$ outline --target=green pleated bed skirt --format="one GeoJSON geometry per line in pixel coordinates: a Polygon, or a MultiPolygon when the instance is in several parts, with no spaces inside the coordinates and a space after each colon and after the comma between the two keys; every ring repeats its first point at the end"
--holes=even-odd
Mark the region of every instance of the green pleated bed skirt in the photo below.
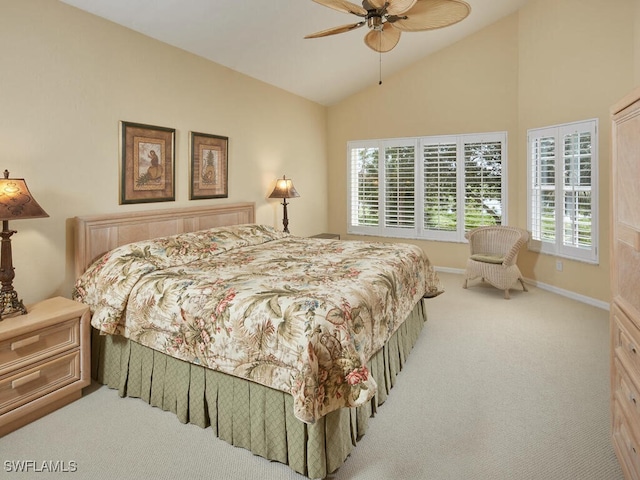
{"type": "Polygon", "coordinates": [[[369,420],[385,400],[419,335],[426,320],[424,301],[420,301],[383,349],[373,356],[367,366],[378,384],[378,392],[371,401],[357,408],[344,408],[330,413],[312,425],[304,424],[293,415],[293,400],[290,395],[258,384],[173,358],[120,336],[101,335],[94,329],[92,333],[92,376],[96,381],[118,390],[121,397],[126,396],[140,398],[152,405],[174,413],[182,423],[189,423],[212,428],[216,436],[232,445],[244,448],[264,458],[289,465],[295,471],[310,478],[323,478],[340,467],[355,446],[358,439],[366,432],[369,420]]]}

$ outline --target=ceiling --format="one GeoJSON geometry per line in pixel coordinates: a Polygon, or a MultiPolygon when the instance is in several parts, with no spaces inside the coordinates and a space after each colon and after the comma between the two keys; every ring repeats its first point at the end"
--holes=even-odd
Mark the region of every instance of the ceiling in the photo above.
{"type": "Polygon", "coordinates": [[[349,32],[316,39],[303,39],[305,35],[329,28],[358,22],[359,17],[339,12],[309,0],[60,0],[66,3],[166,43],[190,52],[247,75],[323,105],[332,105],[423,58],[432,53],[449,45],[518,10],[528,0],[466,0],[471,6],[471,14],[460,23],[438,30],[403,33],[398,45],[390,52],[379,54],[369,49],[364,43],[365,27],[349,32]]]}

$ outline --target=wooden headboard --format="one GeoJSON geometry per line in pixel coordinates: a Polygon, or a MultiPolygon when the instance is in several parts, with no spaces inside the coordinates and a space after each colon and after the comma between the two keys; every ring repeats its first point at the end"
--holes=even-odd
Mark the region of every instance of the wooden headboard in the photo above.
{"type": "Polygon", "coordinates": [[[125,244],[148,239],[224,226],[255,223],[255,203],[248,202],[228,205],[183,208],[125,213],[75,217],[75,277],[79,277],[93,261],[108,251],[125,244]]]}

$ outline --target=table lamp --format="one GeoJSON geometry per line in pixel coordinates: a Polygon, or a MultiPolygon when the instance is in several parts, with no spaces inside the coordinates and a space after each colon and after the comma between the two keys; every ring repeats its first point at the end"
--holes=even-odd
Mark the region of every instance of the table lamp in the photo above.
{"type": "Polygon", "coordinates": [[[283,175],[282,179],[278,179],[275,188],[268,198],[282,198],[283,200],[284,214],[283,218],[284,232],[289,233],[288,224],[289,223],[287,213],[287,198],[294,198],[300,196],[296,190],[293,184],[291,179],[286,179],[286,176],[283,175]]]}
{"type": "Polygon", "coordinates": [[[48,217],[49,215],[43,210],[30,193],[24,179],[9,178],[9,171],[4,170],[4,179],[0,179],[0,217],[3,227],[0,233],[0,280],[1,284],[0,293],[0,320],[10,316],[26,314],[27,311],[22,301],[18,297],[17,293],[13,288],[12,282],[15,276],[12,260],[11,237],[16,231],[9,229],[8,222],[12,220],[48,217]]]}

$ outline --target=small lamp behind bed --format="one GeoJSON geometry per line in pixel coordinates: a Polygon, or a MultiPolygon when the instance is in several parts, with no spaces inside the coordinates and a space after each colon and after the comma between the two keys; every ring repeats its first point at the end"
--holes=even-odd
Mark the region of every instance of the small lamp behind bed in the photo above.
{"type": "Polygon", "coordinates": [[[0,290],[0,320],[5,317],[26,314],[27,311],[22,301],[18,299],[17,293],[13,288],[12,282],[15,276],[12,260],[11,237],[17,231],[9,230],[8,221],[13,220],[31,218],[41,218],[49,216],[38,204],[29,191],[24,179],[10,179],[8,170],[4,170],[4,179],[0,179],[0,217],[3,227],[0,233],[1,240],[0,253],[0,281],[2,286],[0,290]]]}
{"type": "Polygon", "coordinates": [[[294,198],[300,196],[296,190],[293,184],[291,179],[286,179],[286,176],[283,175],[282,179],[278,179],[275,188],[268,198],[282,198],[283,200],[284,213],[283,218],[284,232],[289,233],[288,224],[289,223],[287,213],[287,198],[294,198]]]}

